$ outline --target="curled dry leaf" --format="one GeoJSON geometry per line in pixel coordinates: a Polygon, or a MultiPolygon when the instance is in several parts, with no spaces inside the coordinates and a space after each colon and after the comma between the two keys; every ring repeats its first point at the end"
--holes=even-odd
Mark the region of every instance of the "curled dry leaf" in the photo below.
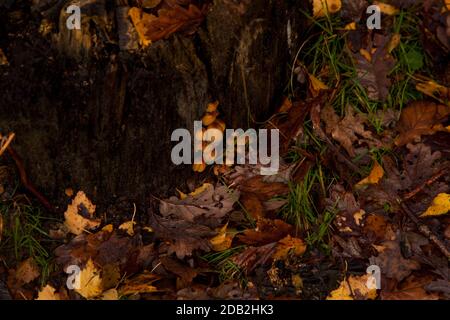
{"type": "Polygon", "coordinates": [[[65,218],[65,224],[71,233],[77,235],[81,234],[85,230],[91,230],[98,227],[100,224],[100,219],[94,219],[95,206],[87,197],[83,191],[79,191],[75,198],[69,206],[64,214],[65,218]]]}
{"type": "Polygon", "coordinates": [[[273,255],[276,250],[277,243],[275,241],[274,243],[270,243],[263,246],[257,247],[248,247],[247,249],[233,257],[232,256],[232,261],[246,274],[250,274],[253,270],[259,266],[264,265],[273,255]]]}
{"type": "Polygon", "coordinates": [[[423,135],[431,135],[439,131],[444,131],[446,130],[442,124],[450,114],[450,106],[424,101],[418,101],[411,104],[403,110],[396,128],[400,133],[395,142],[396,146],[402,146],[419,138],[423,135]]]}
{"type": "Polygon", "coordinates": [[[214,237],[210,239],[211,244],[213,250],[218,252],[226,250],[230,248],[234,237],[234,233],[227,232],[228,223],[222,227],[217,230],[218,234],[214,237]]]}
{"type": "Polygon", "coordinates": [[[160,279],[158,275],[153,274],[147,271],[146,271],[132,278],[125,281],[123,285],[120,286],[118,290],[121,296],[126,296],[141,293],[152,293],[158,291],[156,287],[151,284],[160,279]]]}
{"type": "Polygon", "coordinates": [[[364,178],[364,179],[357,183],[356,187],[359,187],[372,184],[376,184],[381,180],[384,175],[384,171],[381,165],[375,159],[374,164],[374,165],[368,177],[364,178]]]}
{"type": "Polygon", "coordinates": [[[262,245],[278,241],[284,238],[288,235],[293,232],[294,228],[289,224],[281,220],[277,219],[273,220],[264,218],[261,218],[257,220],[257,225],[255,229],[247,229],[241,234],[237,236],[238,240],[243,243],[249,245],[262,245]]]}
{"type": "Polygon", "coordinates": [[[358,276],[351,275],[348,279],[344,279],[336,290],[332,291],[328,297],[327,296],[327,300],[367,300],[369,299],[374,300],[377,296],[377,289],[367,284],[370,279],[371,275],[367,274],[366,275],[358,276]]]}

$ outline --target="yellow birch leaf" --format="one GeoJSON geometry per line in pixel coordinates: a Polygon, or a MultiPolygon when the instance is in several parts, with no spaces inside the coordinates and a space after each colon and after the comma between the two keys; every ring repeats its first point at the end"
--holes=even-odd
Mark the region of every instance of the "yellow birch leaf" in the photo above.
{"type": "Polygon", "coordinates": [[[384,171],[381,165],[376,161],[375,161],[372,169],[368,177],[365,178],[356,184],[356,187],[359,187],[367,185],[376,184],[381,180],[384,175],[384,171]]]}
{"type": "Polygon", "coordinates": [[[83,233],[83,231],[93,229],[99,226],[101,221],[98,219],[94,219],[94,214],[96,206],[88,199],[84,192],[79,191],[72,202],[68,207],[64,214],[65,218],[65,224],[70,232],[76,235],[83,233]],[[83,215],[79,214],[80,211],[83,215]]]}
{"type": "Polygon", "coordinates": [[[325,16],[329,13],[333,14],[341,10],[342,5],[341,0],[313,0],[313,17],[316,18],[324,17],[325,16]]]}
{"type": "Polygon", "coordinates": [[[419,217],[436,216],[443,215],[449,212],[450,210],[450,195],[445,193],[440,193],[439,195],[435,197],[432,203],[432,205],[419,217]]]}

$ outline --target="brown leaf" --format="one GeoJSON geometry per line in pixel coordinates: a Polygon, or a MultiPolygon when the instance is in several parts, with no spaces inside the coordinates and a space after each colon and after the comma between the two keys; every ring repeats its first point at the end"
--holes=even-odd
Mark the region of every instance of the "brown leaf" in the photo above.
{"type": "Polygon", "coordinates": [[[166,270],[176,275],[181,278],[184,282],[188,284],[192,282],[192,281],[197,275],[197,271],[189,266],[182,263],[178,260],[171,258],[167,256],[162,256],[164,257],[160,257],[160,259],[161,263],[166,270]]]}
{"type": "Polygon", "coordinates": [[[150,21],[145,27],[145,37],[151,41],[155,41],[168,38],[171,35],[176,32],[182,32],[186,34],[193,34],[202,22],[204,18],[204,14],[205,6],[201,9],[191,3],[187,9],[175,4],[172,8],[159,10],[157,18],[150,21]]]}
{"type": "Polygon", "coordinates": [[[261,218],[257,220],[257,225],[256,229],[248,229],[243,232],[243,234],[237,236],[238,240],[243,243],[250,245],[262,245],[278,241],[282,239],[288,235],[293,232],[294,228],[290,225],[281,220],[277,219],[273,220],[269,219],[261,218]]]}
{"type": "Polygon", "coordinates": [[[403,110],[399,121],[397,125],[397,128],[400,133],[395,142],[397,146],[402,146],[419,138],[423,135],[432,135],[439,131],[446,131],[442,124],[450,114],[450,106],[443,105],[424,101],[415,101],[403,110]]]}
{"type": "Polygon", "coordinates": [[[432,277],[427,276],[423,277],[417,277],[413,275],[403,281],[398,287],[393,290],[388,290],[382,289],[381,296],[382,300],[435,300],[439,299],[439,295],[435,294],[431,294],[426,291],[425,288],[428,284],[432,282],[432,277]]]}
{"type": "Polygon", "coordinates": [[[383,245],[376,248],[379,253],[377,257],[372,256],[370,259],[370,264],[378,265],[381,269],[381,273],[387,277],[394,279],[398,281],[401,281],[409,275],[410,275],[412,271],[420,269],[420,265],[417,261],[409,259],[405,259],[402,254],[402,253],[398,239],[393,241],[386,241],[381,244],[383,245]]]}
{"type": "Polygon", "coordinates": [[[388,53],[388,48],[390,41],[390,37],[376,34],[373,41],[371,38],[368,45],[365,49],[361,49],[358,53],[353,53],[353,57],[356,65],[358,79],[366,90],[369,98],[375,100],[385,101],[388,97],[391,81],[388,76],[395,64],[395,59],[388,53]]]}
{"type": "Polygon", "coordinates": [[[250,274],[256,267],[263,265],[271,258],[275,251],[277,243],[275,241],[274,243],[270,243],[263,246],[257,247],[249,247],[241,253],[240,253],[235,256],[233,256],[232,260],[238,267],[242,269],[245,274],[250,274]]]}
{"type": "Polygon", "coordinates": [[[367,121],[366,117],[359,113],[355,113],[354,109],[350,106],[347,107],[345,117],[342,119],[339,118],[332,106],[328,104],[321,112],[321,119],[326,123],[326,133],[331,135],[334,140],[338,141],[351,157],[355,157],[356,155],[354,147],[355,142],[359,145],[366,144],[370,147],[381,147],[381,142],[373,136],[371,132],[365,129],[365,125],[367,121]]]}
{"type": "Polygon", "coordinates": [[[194,250],[199,250],[207,252],[211,250],[212,246],[209,239],[217,233],[207,226],[178,219],[157,218],[157,217],[151,214],[150,224],[154,231],[156,237],[165,240],[169,244],[167,249],[169,254],[175,252],[177,257],[181,259],[187,256],[191,256],[194,250]]]}

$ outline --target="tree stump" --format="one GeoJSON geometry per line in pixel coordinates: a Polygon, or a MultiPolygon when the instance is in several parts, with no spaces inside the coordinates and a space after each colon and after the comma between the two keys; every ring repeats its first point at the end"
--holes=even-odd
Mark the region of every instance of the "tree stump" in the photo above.
{"type": "Polygon", "coordinates": [[[280,100],[287,80],[287,65],[293,56],[290,47],[300,26],[298,5],[286,0],[253,1],[215,0],[210,3],[206,18],[197,32],[191,36],[176,34],[140,50],[134,44],[136,34],[131,29],[127,14],[129,7],[135,5],[134,1],[85,0],[82,4],[82,30],[69,30],[64,27],[66,16],[65,7],[78,1],[58,0],[34,1],[9,0],[0,5],[0,46],[9,62],[0,66],[0,133],[16,132],[16,137],[13,146],[23,159],[29,178],[48,197],[57,201],[64,199],[65,188],[82,189],[98,203],[103,203],[122,196],[141,201],[151,194],[161,195],[183,185],[185,178],[192,174],[190,166],[174,166],[171,161],[171,132],[177,128],[192,129],[194,120],[199,119],[208,103],[218,99],[221,116],[230,128],[245,128],[267,119],[280,100]]]}

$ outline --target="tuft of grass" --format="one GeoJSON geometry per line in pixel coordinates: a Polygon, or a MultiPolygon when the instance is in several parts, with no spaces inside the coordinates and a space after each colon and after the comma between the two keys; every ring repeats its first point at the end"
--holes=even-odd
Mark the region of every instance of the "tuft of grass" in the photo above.
{"type": "Polygon", "coordinates": [[[232,261],[232,257],[239,253],[243,251],[246,247],[245,245],[241,245],[219,252],[215,252],[206,254],[200,257],[209,264],[215,267],[215,270],[218,270],[220,283],[229,280],[236,280],[240,282],[244,287],[248,281],[245,275],[239,266],[232,261]]]}
{"type": "Polygon", "coordinates": [[[0,202],[0,213],[3,217],[5,223],[3,238],[0,244],[0,251],[14,259],[18,262],[23,260],[27,257],[32,257],[36,262],[40,268],[41,274],[41,285],[46,283],[49,276],[52,270],[51,259],[50,255],[45,247],[45,243],[51,241],[47,233],[42,227],[44,220],[53,219],[44,216],[42,210],[38,207],[17,201],[11,200],[12,201],[0,202]]]}

